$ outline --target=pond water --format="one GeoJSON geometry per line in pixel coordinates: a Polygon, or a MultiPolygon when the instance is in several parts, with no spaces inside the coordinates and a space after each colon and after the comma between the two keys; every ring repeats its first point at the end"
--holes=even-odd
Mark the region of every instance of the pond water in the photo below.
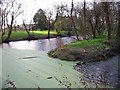
{"type": "MultiPolygon", "coordinates": [[[[8,44],[3,43],[2,50],[0,47],[0,52],[1,56],[0,63],[3,65],[0,65],[0,72],[2,72],[0,75],[0,88],[3,87],[9,87],[8,81],[14,81],[16,87],[21,88],[21,87],[28,88],[34,88],[38,87],[47,88],[45,87],[51,88],[66,87],[66,82],[71,85],[72,88],[83,88],[84,86],[85,85],[81,84],[79,80],[81,75],[90,75],[91,72],[94,76],[95,77],[94,78],[89,81],[93,80],[95,78],[95,79],[97,83],[97,79],[96,78],[99,76],[96,76],[97,70],[100,71],[104,71],[105,72],[105,76],[107,76],[107,82],[108,82],[110,86],[116,87],[119,82],[118,79],[118,67],[120,64],[118,66],[118,57],[113,58],[110,60],[105,62],[103,61],[96,63],[90,63],[86,65],[82,65],[82,67],[78,66],[75,67],[79,69],[78,71],[80,72],[75,71],[78,69],[74,70],[73,67],[78,62],[72,62],[62,61],[58,59],[54,59],[47,56],[47,51],[48,51],[55,48],[60,47],[66,44],[69,44],[76,41],[76,39],[73,35],[72,37],[54,38],[48,39],[44,39],[29,41],[21,41],[11,42],[8,44]],[[59,82],[60,81],[64,82],[62,86],[59,82]],[[47,78],[51,77],[50,78],[50,79],[47,78]],[[11,49],[14,48],[16,49],[11,49]],[[86,72],[81,72],[84,71],[86,72]],[[23,82],[25,83],[20,83],[23,82]],[[107,75],[106,73],[107,71],[107,75]],[[94,74],[95,72],[95,76],[94,74]],[[1,81],[2,79],[2,83],[1,81]]],[[[89,87],[94,87],[93,85],[89,87]]]]}
{"type": "Polygon", "coordinates": [[[80,73],[73,69],[73,64],[74,66],[76,62],[72,62],[62,61],[58,59],[54,59],[49,57],[48,58],[47,51],[26,50],[9,49],[4,49],[3,47],[2,52],[2,59],[0,59],[0,62],[2,62],[2,67],[0,67],[0,70],[2,70],[0,74],[0,90],[3,88],[13,87],[14,84],[16,88],[36,88],[37,90],[38,86],[40,88],[67,88],[67,86],[70,86],[72,88],[81,88],[85,87],[79,82],[80,73]],[[13,84],[9,83],[12,82],[13,82],[13,84]],[[60,83],[61,82],[63,83],[60,83]]]}
{"type": "MultiPolygon", "coordinates": [[[[75,42],[76,41],[76,37],[74,36],[70,36],[72,37],[65,37],[59,38],[61,37],[56,38],[44,39],[35,40],[29,41],[25,40],[27,41],[20,41],[10,42],[9,44],[3,43],[2,47],[1,45],[0,47],[7,48],[9,48],[22,49],[33,50],[48,51],[55,48],[60,47],[61,47],[66,44],[70,44],[71,42],[75,42]]],[[[81,36],[80,39],[82,39],[81,36]]]]}
{"type": "Polygon", "coordinates": [[[83,88],[84,86],[79,81],[80,73],[73,69],[73,66],[78,62],[72,62],[62,61],[58,59],[55,59],[48,57],[47,53],[48,51],[57,47],[60,47],[66,44],[76,41],[75,37],[74,36],[72,37],[54,38],[48,39],[44,39],[29,41],[21,41],[11,42],[8,44],[3,43],[3,44],[4,45],[0,46],[4,48],[0,48],[1,55],[0,60],[1,65],[0,70],[0,89],[3,88],[13,87],[14,86],[18,88],[60,88],[65,88],[69,86],[72,88],[83,88]],[[12,81],[12,85],[11,83],[12,81]]]}

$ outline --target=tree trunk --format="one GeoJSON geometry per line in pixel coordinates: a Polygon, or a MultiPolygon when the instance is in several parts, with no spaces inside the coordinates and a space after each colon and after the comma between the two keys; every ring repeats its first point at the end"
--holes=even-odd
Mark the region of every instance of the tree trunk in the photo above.
{"type": "Polygon", "coordinates": [[[50,37],[50,19],[49,21],[48,32],[48,40],[50,37]]]}
{"type": "Polygon", "coordinates": [[[28,36],[28,38],[32,38],[31,37],[29,29],[28,31],[25,23],[23,20],[23,24],[26,32],[27,32],[28,36]]]}
{"type": "Polygon", "coordinates": [[[108,42],[110,42],[111,36],[111,25],[109,19],[109,15],[106,19],[107,23],[107,38],[108,42]]]}
{"type": "Polygon", "coordinates": [[[83,19],[84,25],[84,37],[82,38],[86,39],[86,1],[84,0],[84,4],[83,11],[84,15],[83,19]]]}
{"type": "Polygon", "coordinates": [[[89,20],[91,27],[91,29],[93,37],[94,38],[96,38],[96,33],[94,29],[93,23],[92,22],[91,17],[90,15],[89,20]]]}
{"type": "Polygon", "coordinates": [[[72,15],[74,6],[73,1],[74,0],[72,0],[71,7],[72,5],[71,10],[71,15],[70,13],[72,24],[72,25],[74,29],[75,30],[72,29],[75,34],[75,35],[77,39],[78,40],[79,40],[79,36],[77,32],[77,28],[76,28],[74,20],[72,15]]]}
{"type": "Polygon", "coordinates": [[[111,3],[107,2],[103,2],[104,6],[104,8],[103,8],[105,13],[105,17],[107,28],[107,43],[110,44],[111,34],[111,29],[110,16],[110,5],[109,4],[111,3]]]}
{"type": "Polygon", "coordinates": [[[105,30],[104,23],[104,19],[103,18],[105,17],[102,17],[102,21],[101,22],[99,18],[98,23],[98,27],[97,31],[99,36],[103,34],[103,30],[105,30]]]}
{"type": "Polygon", "coordinates": [[[14,16],[12,14],[11,19],[11,23],[9,27],[8,25],[9,30],[7,40],[6,38],[6,42],[9,42],[10,40],[11,35],[13,27],[14,16]]]}
{"type": "Polygon", "coordinates": [[[116,39],[117,45],[117,52],[120,53],[120,29],[119,31],[120,27],[120,2],[118,2],[118,22],[117,35],[117,41],[116,39]]]}

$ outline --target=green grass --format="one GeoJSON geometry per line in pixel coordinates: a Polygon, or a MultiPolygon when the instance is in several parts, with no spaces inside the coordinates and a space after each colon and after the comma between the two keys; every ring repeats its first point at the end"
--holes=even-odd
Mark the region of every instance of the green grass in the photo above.
{"type": "MultiPolygon", "coordinates": [[[[11,35],[11,38],[12,40],[25,38],[27,37],[27,33],[24,31],[15,31],[17,32],[13,31],[11,35]]],[[[3,38],[4,39],[8,38],[7,37],[8,32],[6,32],[3,38]]]]}
{"type": "MultiPolygon", "coordinates": [[[[11,35],[11,40],[16,40],[23,39],[28,37],[28,35],[26,31],[13,31],[11,35]]],[[[48,30],[44,30],[42,31],[38,30],[36,31],[30,31],[30,34],[33,35],[35,35],[33,36],[37,38],[42,37],[47,37],[48,34],[48,30]]],[[[51,30],[50,33],[50,35],[56,35],[57,33],[55,30],[51,30]]],[[[8,32],[6,32],[3,38],[5,40],[7,37],[8,32]]],[[[66,32],[64,31],[60,32],[63,34],[66,34],[66,32]]]]}
{"type": "MultiPolygon", "coordinates": [[[[34,33],[34,37],[47,37],[48,33],[48,30],[43,30],[45,31],[31,31],[30,34],[33,35],[34,33]]],[[[53,31],[50,31],[50,35],[56,35],[57,34],[55,30],[51,30],[53,31]]]]}
{"type": "MultiPolygon", "coordinates": [[[[47,35],[48,34],[48,30],[43,30],[45,31],[31,31],[31,35],[32,33],[37,34],[47,35]]],[[[50,34],[57,34],[56,31],[52,30],[51,32],[50,30],[50,34]]]]}
{"type": "Polygon", "coordinates": [[[67,45],[64,47],[69,48],[99,48],[97,49],[102,48],[104,48],[109,47],[103,42],[106,40],[106,36],[104,35],[102,36],[100,36],[95,39],[91,39],[87,40],[79,41],[69,44],[71,45],[67,45]]]}

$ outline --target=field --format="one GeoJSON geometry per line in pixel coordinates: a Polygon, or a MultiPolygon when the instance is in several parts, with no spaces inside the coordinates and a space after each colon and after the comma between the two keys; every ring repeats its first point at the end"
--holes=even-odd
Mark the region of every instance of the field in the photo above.
{"type": "MultiPolygon", "coordinates": [[[[23,40],[29,37],[28,36],[28,35],[26,31],[13,31],[11,35],[10,41],[11,39],[11,41],[18,40],[23,40]]],[[[47,38],[48,34],[48,30],[42,30],[44,31],[36,30],[34,31],[30,31],[30,35],[33,36],[38,39],[41,38],[47,38]]],[[[51,30],[50,32],[50,36],[53,37],[54,37],[58,34],[57,33],[55,30],[51,30]]],[[[7,33],[8,35],[7,31],[3,37],[3,39],[4,41],[7,37],[7,33]]],[[[66,31],[62,31],[61,34],[66,34],[66,31]]]]}

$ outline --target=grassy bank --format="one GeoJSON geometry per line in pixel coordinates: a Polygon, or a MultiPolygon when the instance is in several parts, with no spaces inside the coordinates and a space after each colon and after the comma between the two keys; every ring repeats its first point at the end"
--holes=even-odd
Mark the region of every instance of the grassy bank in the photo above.
{"type": "Polygon", "coordinates": [[[92,39],[80,41],[75,42],[68,45],[66,45],[60,48],[55,48],[57,49],[52,50],[49,52],[48,53],[49,56],[54,58],[58,58],[63,60],[74,61],[86,61],[84,62],[89,61],[94,61],[92,60],[96,61],[100,60],[107,59],[107,56],[109,52],[109,48],[111,48],[106,44],[105,43],[106,37],[104,36],[100,36],[95,39],[92,39]]]}
{"type": "Polygon", "coordinates": [[[109,46],[105,44],[106,37],[104,34],[103,36],[99,36],[94,39],[92,39],[80,41],[75,42],[69,45],[67,45],[63,48],[78,48],[91,49],[91,48],[96,49],[100,49],[108,47],[109,46]]]}
{"type": "MultiPolygon", "coordinates": [[[[11,40],[12,41],[19,40],[23,40],[28,38],[28,35],[26,31],[13,31],[11,35],[10,41],[11,40]]],[[[44,30],[42,31],[38,30],[36,31],[30,31],[30,35],[35,38],[38,39],[43,38],[47,38],[48,34],[48,30],[44,30]]],[[[57,34],[58,33],[54,30],[51,30],[50,33],[50,37],[55,37],[57,34]]],[[[6,32],[4,36],[3,37],[3,42],[7,37],[8,33],[6,32]]],[[[64,31],[61,32],[62,35],[66,35],[66,32],[64,31]]]]}

